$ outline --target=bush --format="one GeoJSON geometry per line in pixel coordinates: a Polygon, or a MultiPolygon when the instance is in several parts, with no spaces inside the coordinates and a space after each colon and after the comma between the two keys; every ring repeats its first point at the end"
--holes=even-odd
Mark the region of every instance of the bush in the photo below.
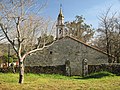
{"type": "Polygon", "coordinates": [[[108,76],[114,76],[116,75],[109,72],[103,71],[101,72],[93,73],[83,78],[100,78],[108,76]]]}

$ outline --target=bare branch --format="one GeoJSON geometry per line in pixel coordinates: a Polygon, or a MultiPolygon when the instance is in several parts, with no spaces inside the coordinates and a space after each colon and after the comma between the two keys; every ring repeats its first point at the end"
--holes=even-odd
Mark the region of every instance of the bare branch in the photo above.
{"type": "MultiPolygon", "coordinates": [[[[40,51],[44,49],[45,48],[52,46],[55,42],[54,40],[54,42],[46,46],[41,47],[43,48],[38,48],[30,51],[23,55],[21,60],[24,60],[24,58],[28,55],[37,51],[40,51]]],[[[22,62],[23,61],[21,61],[21,62],[22,62]]]]}
{"type": "Polygon", "coordinates": [[[4,40],[6,37],[4,37],[0,39],[0,41],[4,40]]]}

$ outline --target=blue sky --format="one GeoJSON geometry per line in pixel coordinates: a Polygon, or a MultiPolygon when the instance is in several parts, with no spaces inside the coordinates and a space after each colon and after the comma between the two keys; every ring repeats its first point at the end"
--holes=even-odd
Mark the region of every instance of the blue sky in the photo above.
{"type": "Polygon", "coordinates": [[[47,17],[51,17],[53,19],[51,20],[56,20],[59,12],[60,4],[61,2],[62,6],[63,12],[65,19],[65,21],[70,21],[74,20],[75,16],[78,15],[83,15],[84,18],[86,18],[86,23],[88,24],[92,24],[94,28],[97,28],[99,24],[98,16],[104,11],[106,11],[108,7],[109,8],[111,6],[112,6],[112,10],[115,11],[119,11],[120,9],[120,0],[48,0],[48,4],[46,8],[42,11],[41,15],[43,15],[47,17]]]}

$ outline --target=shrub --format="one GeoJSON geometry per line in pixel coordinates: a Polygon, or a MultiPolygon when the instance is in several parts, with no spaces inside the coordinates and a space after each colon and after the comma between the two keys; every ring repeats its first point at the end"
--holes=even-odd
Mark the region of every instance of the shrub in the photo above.
{"type": "Polygon", "coordinates": [[[108,76],[114,76],[116,75],[109,72],[103,71],[101,72],[99,72],[93,73],[83,78],[100,78],[108,76]]]}

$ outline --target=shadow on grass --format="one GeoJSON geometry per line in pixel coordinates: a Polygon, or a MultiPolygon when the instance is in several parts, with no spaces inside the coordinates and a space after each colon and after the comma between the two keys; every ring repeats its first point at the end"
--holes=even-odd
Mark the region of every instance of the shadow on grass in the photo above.
{"type": "Polygon", "coordinates": [[[90,79],[94,78],[97,79],[102,78],[107,76],[108,77],[114,76],[116,75],[108,72],[99,72],[97,73],[93,73],[87,76],[80,78],[74,78],[77,79],[90,79]]]}

